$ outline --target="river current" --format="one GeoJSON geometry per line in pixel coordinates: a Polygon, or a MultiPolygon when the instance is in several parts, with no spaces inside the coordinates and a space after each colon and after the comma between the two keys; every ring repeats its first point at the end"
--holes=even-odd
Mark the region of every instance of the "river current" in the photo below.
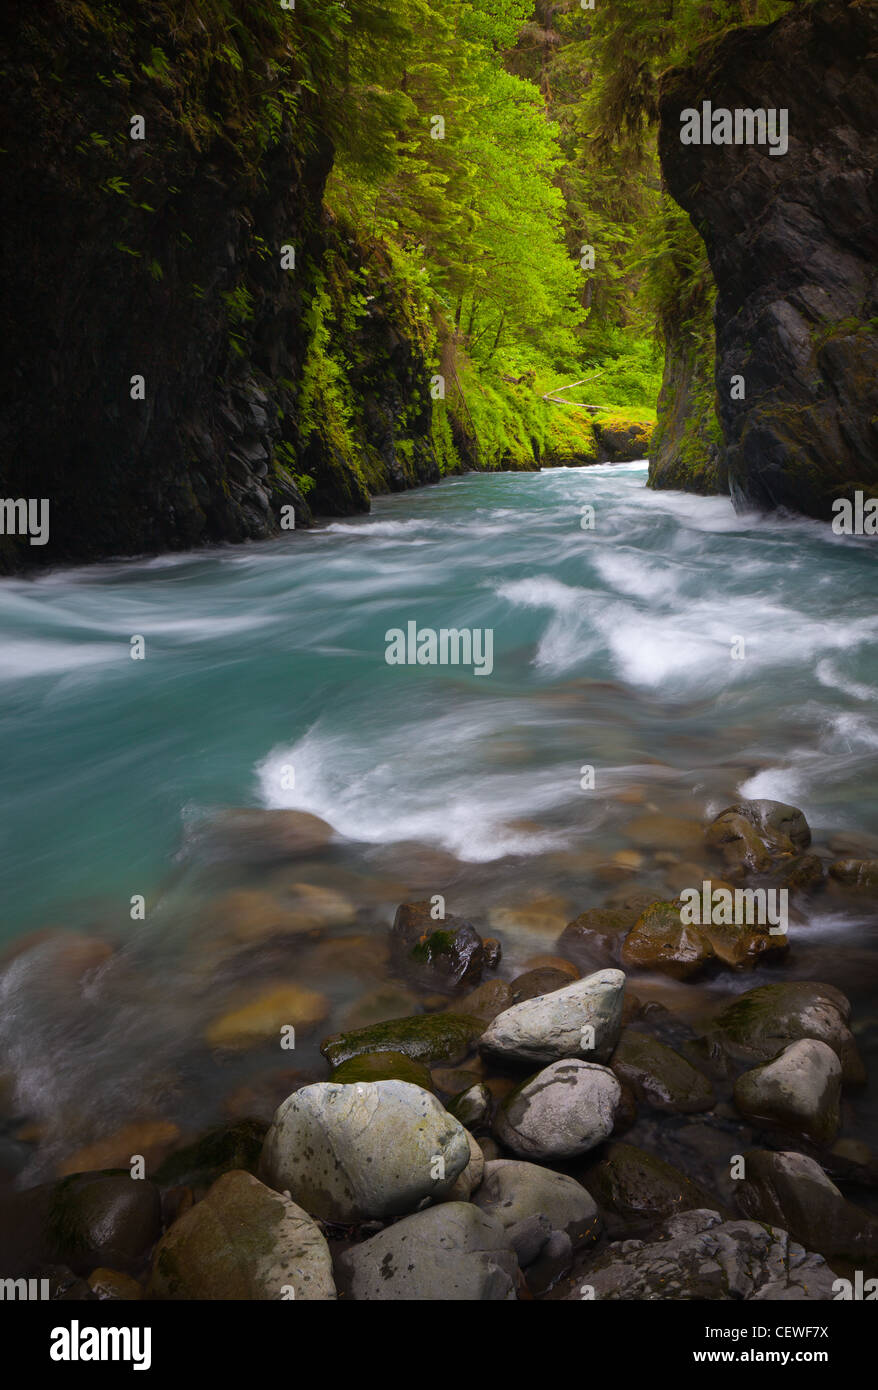
{"type": "MultiPolygon", "coordinates": [[[[372,513],[266,543],[100,565],[0,583],[0,736],[3,746],[0,942],[15,955],[1,980],[0,1042],[20,1113],[33,1118],[36,1145],[7,1138],[7,1158],[32,1182],[63,1154],[154,1108],[184,1128],[221,1118],[228,1095],[277,1062],[276,1050],[218,1061],[203,1043],[203,1030],[250,978],[290,976],[329,999],[326,1023],[296,1051],[295,1066],[320,1067],[317,1046],[368,988],[387,983],[378,952],[397,902],[436,894],[502,941],[507,977],[538,951],[551,953],[564,922],[628,885],[669,897],[706,870],[697,827],[739,797],[772,797],[801,807],[823,856],[878,857],[878,617],[874,544],[805,520],[736,515],[728,499],[651,492],[643,464],[464,477],[375,501],[372,513]],[[337,897],[337,908],[288,962],[221,951],[230,892],[287,892],[291,880],[337,897]],[[336,840],[291,871],[218,849],[210,829],[237,807],[307,810],[332,825],[336,840]],[[492,668],[387,663],[389,631],[490,631],[492,668]],[[59,930],[75,934],[85,973],[58,950],[59,930]],[[374,969],[362,942],[376,942],[374,969]]],[[[699,989],[654,982],[657,999],[743,989],[770,977],[825,979],[865,1002],[878,981],[876,926],[868,911],[821,896],[798,931],[782,974],[726,975],[699,989]]],[[[858,1031],[866,1057],[878,1042],[877,1022],[860,1003],[858,1031]]],[[[864,1100],[864,1124],[874,1129],[874,1104],[864,1100]]]]}

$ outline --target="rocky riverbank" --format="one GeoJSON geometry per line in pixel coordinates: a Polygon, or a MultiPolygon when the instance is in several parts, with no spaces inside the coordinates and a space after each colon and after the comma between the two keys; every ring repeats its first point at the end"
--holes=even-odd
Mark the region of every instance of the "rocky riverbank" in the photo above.
{"type": "MultiPolygon", "coordinates": [[[[195,1299],[832,1299],[853,1280],[878,1276],[878,1157],[858,1135],[857,1106],[868,1080],[849,1003],[834,985],[788,977],[728,994],[694,1013],[660,1003],[655,986],[663,979],[690,990],[706,975],[734,980],[769,959],[782,971],[817,894],[868,906],[878,887],[878,862],[815,855],[803,813],[780,803],[754,800],[729,807],[706,826],[704,846],[718,872],[701,893],[659,902],[628,887],[576,917],[513,978],[504,978],[503,944],[432,898],[399,906],[385,942],[389,979],[362,987],[341,1032],[319,1033],[329,1006],[302,968],[297,985],[246,983],[249,968],[295,938],[326,959],[367,961],[368,947],[337,931],[351,920],[343,895],[300,886],[298,910],[271,911],[268,895],[237,898],[237,939],[201,956],[208,978],[231,971],[242,992],[206,1025],[206,1044],[226,1058],[317,1031],[324,1067],[274,1072],[236,1097],[237,1120],[186,1141],[177,1129],[141,1122],[67,1158],[59,1178],[2,1196],[2,1275],[49,1277],[55,1298],[195,1299]]],[[[254,813],[224,819],[213,834],[217,845],[244,833],[251,847],[294,862],[327,842],[330,828],[302,813],[254,813]]],[[[92,975],[104,963],[74,938],[67,945],[71,974],[92,975]]]]}

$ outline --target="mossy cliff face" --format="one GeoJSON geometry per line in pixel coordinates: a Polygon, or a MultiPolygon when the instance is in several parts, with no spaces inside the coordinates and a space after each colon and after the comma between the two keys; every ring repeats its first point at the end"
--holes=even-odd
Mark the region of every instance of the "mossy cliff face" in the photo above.
{"type": "Polygon", "coordinates": [[[691,67],[668,74],[662,88],[660,152],[668,189],[703,234],[716,283],[716,389],[725,446],[721,458],[737,506],[785,507],[828,520],[834,498],[878,487],[878,182],[874,176],[878,162],[878,82],[873,55],[878,47],[878,5],[834,1],[803,8],[770,26],[746,28],[702,49],[691,67]],[[680,112],[708,100],[718,109],[788,109],[789,149],[784,156],[771,156],[766,145],[683,145],[680,112]],[[744,377],[745,399],[732,399],[732,377],[744,377]]]}
{"type": "Polygon", "coordinates": [[[713,294],[702,285],[695,290],[696,302],[690,306],[690,317],[684,322],[668,314],[664,324],[665,364],[661,390],[657,406],[657,422],[650,446],[649,486],[659,489],[665,488],[704,494],[728,492],[728,485],[723,459],[722,436],[715,408],[713,306],[713,294]]]}
{"type": "Polygon", "coordinates": [[[8,7],[1,19],[4,142],[0,165],[7,197],[1,242],[8,278],[1,310],[0,496],[50,499],[50,543],[31,547],[26,538],[0,536],[0,569],[191,547],[205,542],[267,537],[311,520],[311,509],[338,514],[368,508],[370,492],[429,480],[454,464],[433,413],[424,343],[385,285],[365,289],[354,333],[350,381],[325,348],[346,312],[345,296],[363,258],[327,220],[321,201],[333,154],[325,108],[334,46],[314,41],[303,6],[287,12],[271,0],[208,0],[197,6],[48,0],[44,5],[8,7]]]}

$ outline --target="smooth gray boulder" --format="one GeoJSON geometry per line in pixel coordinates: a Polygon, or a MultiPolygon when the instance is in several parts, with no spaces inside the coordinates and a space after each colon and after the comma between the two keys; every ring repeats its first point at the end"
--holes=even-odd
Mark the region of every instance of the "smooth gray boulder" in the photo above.
{"type": "Polygon", "coordinates": [[[751,1221],[724,1221],[716,1211],[700,1209],[674,1215],[664,1224],[659,1241],[628,1240],[614,1244],[581,1271],[568,1300],[717,1300],[770,1301],[832,1300],[835,1275],[821,1255],[807,1251],[792,1240],[786,1231],[751,1221]]]}
{"type": "Polygon", "coordinates": [[[403,1219],[368,1240],[345,1251],[336,1262],[340,1289],[350,1298],[359,1301],[431,1300],[515,1301],[518,1273],[517,1260],[502,1224],[470,1203],[450,1202],[403,1219]]]}
{"type": "Polygon", "coordinates": [[[577,980],[562,988],[518,1003],[495,1017],[479,1040],[479,1047],[483,1052],[522,1062],[545,1063],[574,1057],[596,1062],[608,1061],[620,1035],[625,977],[621,970],[607,969],[577,980]]]}
{"type": "Polygon", "coordinates": [[[148,1296],[164,1300],[279,1300],[316,1301],[336,1298],[329,1247],[315,1220],[288,1198],[271,1190],[246,1171],[236,1169],[218,1178],[204,1198],[173,1223],[155,1249],[148,1296]]]}
{"type": "Polygon", "coordinates": [[[824,1042],[812,1039],[802,1039],[787,1046],[777,1058],[745,1073],[737,1079],[734,1088],[734,1101],[739,1112],[753,1124],[786,1129],[806,1136],[818,1144],[831,1144],[839,1129],[842,1068],[836,1053],[824,1042]]]}
{"type": "Polygon", "coordinates": [[[573,1178],[532,1163],[503,1159],[488,1162],[485,1166],[483,1182],[472,1199],[482,1210],[495,1217],[509,1230],[533,1217],[544,1217],[550,1229],[562,1231],[569,1237],[574,1248],[598,1237],[601,1223],[597,1204],[585,1188],[573,1178]]]}
{"type": "Polygon", "coordinates": [[[538,1160],[558,1160],[577,1156],[595,1147],[611,1134],[622,1093],[618,1080],[610,1070],[597,1064],[576,1059],[556,1061],[507,1095],[497,1113],[494,1132],[500,1142],[522,1158],[538,1160]]]}
{"type": "Polygon", "coordinates": [[[470,1147],[465,1128],[444,1110],[434,1095],[413,1084],[394,1079],[345,1085],[328,1082],[309,1085],[290,1095],[278,1109],[263,1145],[259,1173],[265,1182],[290,1196],[313,1215],[330,1222],[348,1223],[409,1213],[446,1195],[471,1160],[470,1147]]]}
{"type": "Polygon", "coordinates": [[[446,1104],[447,1111],[469,1128],[482,1123],[489,1117],[491,1106],[491,1093],[484,1083],[478,1082],[455,1096],[446,1104]]]}
{"type": "Polygon", "coordinates": [[[448,1192],[440,1201],[469,1201],[483,1179],[485,1167],[485,1160],[480,1146],[469,1131],[465,1130],[470,1152],[469,1161],[448,1192]]]}

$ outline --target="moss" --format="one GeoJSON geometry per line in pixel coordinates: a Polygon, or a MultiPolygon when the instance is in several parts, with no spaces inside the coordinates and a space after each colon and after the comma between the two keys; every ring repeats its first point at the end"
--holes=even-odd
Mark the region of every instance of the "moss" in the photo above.
{"type": "Polygon", "coordinates": [[[329,1081],[338,1084],[351,1084],[389,1079],[407,1082],[432,1092],[434,1087],[430,1071],[425,1065],[397,1051],[387,1051],[362,1054],[348,1059],[333,1070],[329,1081]]]}
{"type": "Polygon", "coordinates": [[[453,1013],[442,1013],[433,1015],[421,1015],[393,1020],[331,1037],[323,1042],[320,1051],[333,1067],[362,1054],[393,1051],[419,1061],[456,1063],[466,1055],[484,1030],[484,1025],[480,1020],[453,1013]]]}

